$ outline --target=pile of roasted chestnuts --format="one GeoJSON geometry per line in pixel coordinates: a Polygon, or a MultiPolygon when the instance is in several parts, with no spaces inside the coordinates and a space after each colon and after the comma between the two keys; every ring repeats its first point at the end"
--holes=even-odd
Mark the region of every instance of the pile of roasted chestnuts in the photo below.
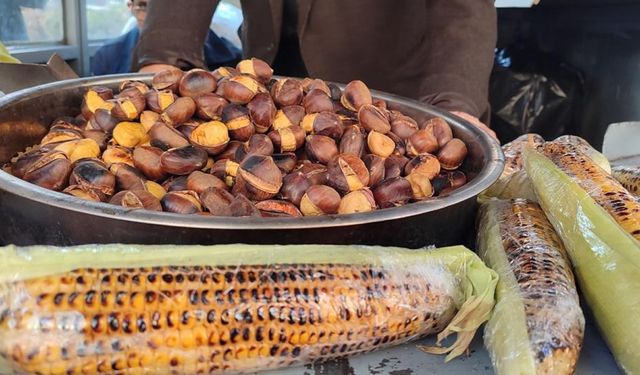
{"type": "Polygon", "coordinates": [[[240,62],[235,68],[221,67],[211,72],[199,69],[184,72],[177,69],[160,72],[153,77],[151,87],[140,81],[122,81],[117,94],[107,87],[91,87],[84,95],[79,116],[56,119],[40,143],[17,155],[4,169],[15,176],[45,188],[63,192],[84,199],[136,208],[177,213],[228,216],[292,217],[363,212],[398,206],[446,194],[467,183],[465,174],[458,170],[467,155],[467,146],[454,136],[450,127],[442,118],[432,118],[420,124],[410,117],[388,108],[385,101],[373,98],[363,81],[352,81],[343,89],[319,79],[272,78],[272,69],[261,59],[248,59],[240,62]]]}

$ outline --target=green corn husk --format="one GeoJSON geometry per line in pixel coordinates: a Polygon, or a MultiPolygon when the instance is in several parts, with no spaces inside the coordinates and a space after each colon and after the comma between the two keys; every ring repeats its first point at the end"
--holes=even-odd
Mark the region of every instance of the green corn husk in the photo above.
{"type": "Polygon", "coordinates": [[[563,241],[569,255],[582,291],[610,348],[614,355],[621,369],[630,374],[640,374],[640,356],[637,351],[640,346],[640,325],[637,320],[640,315],[640,243],[620,227],[612,217],[589,196],[580,186],[564,173],[550,160],[538,152],[530,148],[524,148],[524,164],[528,175],[531,180],[540,204],[563,241]]]}

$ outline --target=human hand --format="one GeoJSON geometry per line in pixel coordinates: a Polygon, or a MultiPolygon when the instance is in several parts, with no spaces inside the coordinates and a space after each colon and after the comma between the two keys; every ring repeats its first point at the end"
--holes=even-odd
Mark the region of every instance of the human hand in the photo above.
{"type": "Polygon", "coordinates": [[[464,112],[456,111],[451,112],[451,113],[459,117],[460,117],[469,122],[473,125],[482,130],[488,134],[495,139],[498,140],[498,139],[495,132],[483,123],[477,118],[476,117],[464,112]]]}
{"type": "Polygon", "coordinates": [[[162,71],[174,69],[180,69],[172,65],[159,63],[157,64],[152,64],[143,66],[139,71],[141,73],[154,73],[154,74],[162,71]]]}

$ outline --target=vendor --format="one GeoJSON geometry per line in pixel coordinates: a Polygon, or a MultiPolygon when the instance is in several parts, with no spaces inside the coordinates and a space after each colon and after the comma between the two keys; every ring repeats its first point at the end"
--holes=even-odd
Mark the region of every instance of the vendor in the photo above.
{"type": "MultiPolygon", "coordinates": [[[[252,0],[242,2],[244,17],[242,32],[244,56],[260,58],[271,64],[277,74],[293,76],[311,76],[331,81],[346,82],[356,79],[363,80],[372,88],[423,101],[458,114],[494,136],[493,132],[486,125],[489,119],[488,86],[496,40],[496,11],[492,0],[348,0],[278,0],[272,1],[252,0]]],[[[134,63],[134,68],[149,72],[167,69],[167,64],[186,69],[205,66],[199,46],[204,39],[209,22],[218,2],[214,0],[191,0],[188,6],[172,0],[155,0],[151,4],[134,63]]]]}
{"type": "MultiPolygon", "coordinates": [[[[144,24],[148,5],[153,1],[149,0],[128,0],[127,6],[137,22],[137,27],[115,39],[108,41],[97,50],[91,61],[91,72],[95,75],[126,73],[130,72],[133,52],[140,35],[140,30],[144,24]]],[[[238,63],[242,52],[227,40],[216,35],[208,26],[212,18],[210,18],[205,26],[207,31],[205,38],[198,38],[198,44],[189,44],[190,48],[197,48],[200,52],[204,51],[204,61],[208,69],[214,69],[220,66],[238,63]]]]}

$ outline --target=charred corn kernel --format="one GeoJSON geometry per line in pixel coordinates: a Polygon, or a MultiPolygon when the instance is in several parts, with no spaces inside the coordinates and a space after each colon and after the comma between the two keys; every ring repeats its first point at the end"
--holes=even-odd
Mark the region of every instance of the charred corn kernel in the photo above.
{"type": "Polygon", "coordinates": [[[640,196],[640,166],[633,167],[621,166],[616,167],[612,168],[612,174],[614,178],[618,181],[631,193],[637,196],[640,196]]]}
{"type": "Polygon", "coordinates": [[[567,144],[561,144],[549,141],[543,148],[545,157],[546,156],[593,198],[593,200],[606,210],[622,228],[640,241],[640,203],[621,184],[608,174],[575,146],[567,144]]]}
{"type": "Polygon", "coordinates": [[[574,373],[584,336],[584,317],[581,309],[570,262],[563,244],[538,204],[521,199],[508,201],[493,200],[483,203],[480,212],[478,244],[479,255],[500,274],[497,292],[498,299],[491,318],[485,327],[485,341],[497,374],[551,374],[558,375],[574,373]]]}

